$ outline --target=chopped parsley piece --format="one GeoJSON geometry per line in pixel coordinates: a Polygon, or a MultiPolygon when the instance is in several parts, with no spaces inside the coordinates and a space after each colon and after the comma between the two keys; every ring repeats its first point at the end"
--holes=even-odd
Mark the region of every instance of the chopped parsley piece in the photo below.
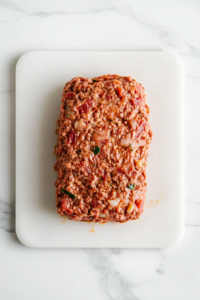
{"type": "Polygon", "coordinates": [[[74,199],[77,197],[68,191],[62,188],[61,187],[61,191],[69,196],[70,198],[74,199]]]}
{"type": "Polygon", "coordinates": [[[80,154],[81,152],[81,150],[77,150],[77,154],[80,154]]]}
{"type": "Polygon", "coordinates": [[[100,153],[100,148],[101,147],[97,146],[91,150],[94,152],[95,156],[96,155],[100,153]]]}
{"type": "Polygon", "coordinates": [[[74,172],[73,176],[76,177],[76,174],[74,172]]]}
{"type": "MultiPolygon", "coordinates": [[[[131,147],[131,152],[133,152],[133,149],[131,147]]],[[[130,148],[132,144],[129,144],[129,146],[130,148]]]]}
{"type": "Polygon", "coordinates": [[[95,82],[98,81],[94,78],[92,79],[94,83],[95,82]]]}
{"type": "Polygon", "coordinates": [[[135,189],[135,184],[130,184],[127,188],[131,189],[131,190],[135,189]]]}
{"type": "Polygon", "coordinates": [[[109,185],[112,187],[112,184],[109,185]]]}

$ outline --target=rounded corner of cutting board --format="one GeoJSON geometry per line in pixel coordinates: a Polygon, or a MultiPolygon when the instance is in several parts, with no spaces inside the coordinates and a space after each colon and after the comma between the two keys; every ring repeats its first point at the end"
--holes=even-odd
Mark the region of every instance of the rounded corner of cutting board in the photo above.
{"type": "Polygon", "coordinates": [[[184,66],[183,62],[181,58],[176,52],[170,51],[169,52],[165,52],[165,53],[168,57],[170,61],[171,60],[174,65],[174,66],[179,68],[184,75],[184,66]]]}
{"type": "Polygon", "coordinates": [[[184,236],[185,231],[185,227],[183,223],[182,225],[179,229],[177,233],[173,235],[172,234],[169,240],[168,239],[166,246],[162,248],[169,248],[177,246],[182,240],[184,236]]]}
{"type": "Polygon", "coordinates": [[[32,240],[31,236],[29,232],[20,228],[20,227],[17,223],[16,221],[16,233],[17,237],[21,244],[27,247],[32,248],[35,246],[32,244],[32,240]]]}
{"type": "Polygon", "coordinates": [[[21,66],[22,65],[28,60],[29,61],[31,57],[31,56],[36,55],[34,54],[38,51],[28,51],[24,53],[19,57],[19,59],[17,60],[16,67],[16,71],[18,71],[18,70],[21,66]]]}

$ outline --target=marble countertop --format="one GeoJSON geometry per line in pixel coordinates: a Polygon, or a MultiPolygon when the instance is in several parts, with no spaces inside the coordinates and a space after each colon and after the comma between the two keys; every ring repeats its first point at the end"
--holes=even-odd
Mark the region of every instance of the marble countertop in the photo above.
{"type": "Polygon", "coordinates": [[[199,113],[200,109],[200,37],[199,33],[200,23],[200,1],[196,0],[142,0],[138,1],[124,0],[84,0],[65,1],[41,0],[30,1],[22,0],[0,0],[0,140],[0,281],[0,299],[5,300],[66,299],[77,300],[81,299],[110,300],[176,300],[200,300],[200,201],[199,174],[200,162],[199,158],[200,144],[198,129],[200,125],[199,113]],[[31,50],[172,50],[179,54],[183,61],[185,68],[185,198],[185,235],[180,244],[170,249],[133,250],[117,249],[33,249],[23,246],[18,240],[15,233],[15,155],[15,68],[18,58],[25,52],[31,50]]]}

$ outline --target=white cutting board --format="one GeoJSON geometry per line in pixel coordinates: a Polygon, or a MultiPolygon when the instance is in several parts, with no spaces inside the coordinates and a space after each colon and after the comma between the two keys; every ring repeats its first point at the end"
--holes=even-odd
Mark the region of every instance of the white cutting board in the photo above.
{"type": "Polygon", "coordinates": [[[140,248],[156,248],[172,246],[181,240],[184,230],[184,216],[183,199],[184,195],[183,176],[183,129],[184,97],[183,93],[184,85],[184,71],[182,62],[176,54],[165,52],[84,52],[35,51],[26,53],[19,59],[16,69],[16,229],[19,240],[24,244],[31,247],[99,247],[140,248]],[[150,122],[154,134],[149,155],[147,173],[148,190],[145,210],[140,219],[122,224],[118,223],[96,224],[70,221],[59,216],[55,205],[55,189],[54,184],[57,175],[53,168],[56,159],[53,154],[57,138],[55,134],[56,121],[59,116],[62,90],[66,82],[76,76],[93,77],[104,74],[119,74],[133,77],[145,87],[147,96],[147,102],[150,108],[150,122]]]}

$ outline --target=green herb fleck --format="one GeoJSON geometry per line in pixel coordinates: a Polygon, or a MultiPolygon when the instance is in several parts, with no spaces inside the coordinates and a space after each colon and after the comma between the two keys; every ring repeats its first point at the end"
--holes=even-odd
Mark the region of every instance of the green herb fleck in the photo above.
{"type": "Polygon", "coordinates": [[[133,149],[131,147],[131,152],[133,152],[133,149]]]}
{"type": "Polygon", "coordinates": [[[131,189],[131,190],[135,189],[135,184],[130,184],[127,188],[131,189]]]}
{"type": "Polygon", "coordinates": [[[74,177],[76,177],[76,174],[73,174],[74,177]]]}
{"type": "Polygon", "coordinates": [[[95,82],[98,81],[94,78],[92,79],[94,83],[95,82]]]}
{"type": "Polygon", "coordinates": [[[95,167],[95,165],[92,166],[95,167]]]}
{"type": "Polygon", "coordinates": [[[112,187],[112,184],[109,185],[112,187]]]}
{"type": "Polygon", "coordinates": [[[91,150],[94,152],[95,156],[96,155],[100,153],[100,148],[101,147],[97,146],[91,150]]]}
{"type": "Polygon", "coordinates": [[[131,147],[131,144],[129,144],[129,147],[131,147]]]}
{"type": "Polygon", "coordinates": [[[77,150],[77,154],[80,154],[81,152],[81,150],[77,150]]]}
{"type": "Polygon", "coordinates": [[[69,196],[70,198],[74,199],[77,197],[68,191],[62,188],[61,187],[61,191],[69,196]]]}

